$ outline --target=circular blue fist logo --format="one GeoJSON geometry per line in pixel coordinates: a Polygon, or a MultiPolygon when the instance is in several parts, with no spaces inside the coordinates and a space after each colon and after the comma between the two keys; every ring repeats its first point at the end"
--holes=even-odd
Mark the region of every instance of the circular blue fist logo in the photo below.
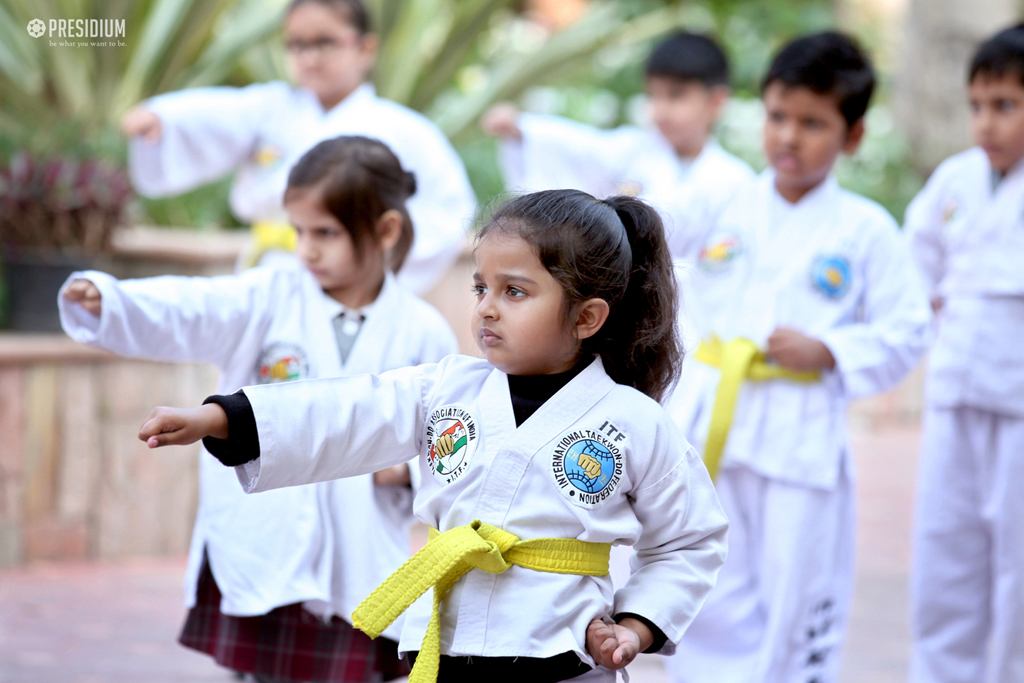
{"type": "Polygon", "coordinates": [[[610,450],[598,442],[590,439],[583,439],[573,444],[566,452],[564,462],[566,477],[577,490],[592,494],[598,493],[608,486],[615,471],[615,460],[610,450]]]}

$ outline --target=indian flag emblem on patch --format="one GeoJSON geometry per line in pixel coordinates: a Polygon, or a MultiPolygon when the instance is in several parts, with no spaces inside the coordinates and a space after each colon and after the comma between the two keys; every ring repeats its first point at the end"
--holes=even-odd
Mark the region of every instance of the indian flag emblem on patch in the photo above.
{"type": "Polygon", "coordinates": [[[426,432],[427,462],[433,477],[444,485],[450,484],[457,480],[469,467],[474,445],[478,435],[476,421],[468,409],[460,405],[449,405],[434,410],[428,420],[426,432]]]}

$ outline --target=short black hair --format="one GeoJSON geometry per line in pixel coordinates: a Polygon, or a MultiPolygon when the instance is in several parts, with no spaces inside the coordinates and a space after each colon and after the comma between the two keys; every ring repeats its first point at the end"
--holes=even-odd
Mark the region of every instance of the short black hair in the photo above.
{"type": "Polygon", "coordinates": [[[867,56],[851,37],[837,32],[823,32],[802,37],[794,40],[781,49],[772,62],[762,81],[761,87],[762,95],[768,86],[775,82],[791,87],[806,88],[820,95],[831,95],[837,99],[839,108],[848,126],[852,126],[865,115],[876,81],[874,70],[867,56]]]}
{"type": "Polygon", "coordinates": [[[969,71],[968,82],[973,82],[978,75],[1000,77],[1008,74],[1016,76],[1024,84],[1024,24],[1018,24],[1012,27],[1002,30],[981,44],[971,62],[969,71]]]}
{"type": "Polygon", "coordinates": [[[290,13],[299,6],[314,2],[330,8],[341,14],[343,19],[353,27],[362,36],[369,34],[372,30],[369,14],[362,0],[291,0],[286,13],[290,13]]]}
{"type": "Polygon", "coordinates": [[[721,85],[728,85],[730,80],[728,61],[720,46],[711,38],[702,34],[680,31],[666,38],[655,47],[648,58],[645,71],[647,76],[665,76],[681,80],[696,81],[709,88],[721,85]]]}

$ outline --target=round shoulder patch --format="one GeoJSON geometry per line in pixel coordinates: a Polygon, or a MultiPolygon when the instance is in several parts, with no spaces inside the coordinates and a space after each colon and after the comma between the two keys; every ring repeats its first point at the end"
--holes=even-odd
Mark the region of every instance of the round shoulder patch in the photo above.
{"type": "Polygon", "coordinates": [[[700,250],[698,258],[698,266],[703,272],[716,273],[724,272],[745,250],[739,234],[728,232],[720,232],[713,235],[700,250]]]}
{"type": "Polygon", "coordinates": [[[812,265],[811,276],[811,282],[814,289],[827,298],[835,300],[842,298],[850,289],[852,277],[852,270],[850,261],[847,257],[840,255],[824,255],[815,259],[812,265]]]}
{"type": "Polygon", "coordinates": [[[467,408],[458,404],[452,404],[435,409],[428,418],[426,429],[427,460],[432,476],[443,485],[451,484],[460,478],[468,469],[478,436],[475,418],[467,408]]]}
{"type": "Polygon", "coordinates": [[[617,488],[622,476],[623,464],[621,447],[599,432],[587,429],[577,429],[562,435],[556,443],[551,458],[551,467],[556,485],[565,497],[578,506],[592,509],[607,501],[617,488]]]}
{"type": "Polygon", "coordinates": [[[301,347],[290,343],[274,343],[262,352],[257,369],[258,373],[257,380],[259,384],[266,384],[293,381],[309,378],[309,366],[307,356],[301,347]]]}

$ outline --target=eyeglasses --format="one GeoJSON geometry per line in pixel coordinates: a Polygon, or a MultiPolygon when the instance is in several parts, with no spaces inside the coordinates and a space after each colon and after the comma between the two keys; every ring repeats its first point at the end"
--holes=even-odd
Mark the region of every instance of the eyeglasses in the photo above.
{"type": "Polygon", "coordinates": [[[305,53],[309,52],[315,57],[319,57],[336,52],[342,49],[352,47],[358,42],[357,40],[344,42],[328,37],[324,37],[309,41],[298,39],[288,39],[285,43],[286,50],[294,57],[300,57],[305,53]]]}

